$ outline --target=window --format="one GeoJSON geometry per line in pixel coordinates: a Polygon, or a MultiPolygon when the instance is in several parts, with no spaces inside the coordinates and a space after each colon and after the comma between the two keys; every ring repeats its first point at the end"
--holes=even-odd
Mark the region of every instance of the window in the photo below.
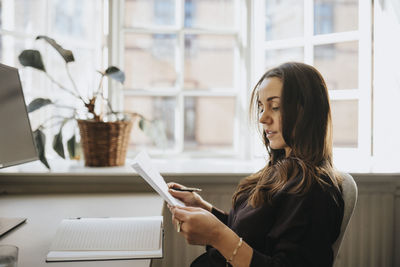
{"type": "MultiPolygon", "coordinates": [[[[19,68],[27,102],[38,97],[46,97],[54,95],[59,103],[64,104],[69,101],[75,101],[70,96],[55,88],[42,72],[28,68],[23,68],[18,61],[18,55],[25,49],[37,49],[41,52],[46,68],[51,76],[57,81],[67,87],[73,87],[66,72],[63,60],[52,48],[41,40],[35,41],[35,37],[39,35],[46,35],[54,39],[65,48],[72,50],[75,57],[75,62],[70,64],[71,73],[79,90],[83,96],[87,96],[87,91],[97,84],[98,75],[95,71],[104,67],[103,53],[106,49],[103,36],[104,2],[95,0],[84,1],[76,0],[67,1],[59,0],[0,0],[0,62],[19,68]]],[[[52,107],[47,107],[31,115],[31,122],[34,129],[53,115],[52,107]]],[[[48,148],[50,148],[52,139],[48,138],[48,148]]],[[[49,155],[52,155],[53,151],[49,149],[49,155]]]]}
{"type": "MultiPolygon", "coordinates": [[[[156,155],[216,156],[250,158],[264,150],[259,144],[251,144],[257,137],[251,138],[247,121],[248,99],[251,88],[266,69],[286,61],[300,61],[313,65],[321,71],[327,82],[331,99],[333,116],[335,154],[339,155],[344,152],[348,155],[371,156],[371,1],[349,0],[278,0],[251,1],[239,0],[90,0],[86,1],[36,0],[0,0],[0,58],[3,63],[19,67],[17,56],[21,50],[32,47],[44,52],[45,63],[59,82],[70,85],[59,56],[41,41],[33,41],[36,35],[49,35],[65,47],[73,50],[77,62],[70,66],[82,94],[98,83],[95,69],[103,69],[108,63],[118,66],[126,72],[126,80],[123,87],[109,82],[113,89],[110,94],[114,107],[143,114],[149,119],[159,119],[155,127],[165,128],[165,139],[159,138],[156,143],[145,133],[136,128],[132,130],[131,145],[132,151],[145,147],[156,155]],[[110,42],[105,44],[107,34],[110,42]]],[[[53,85],[40,73],[27,68],[21,70],[25,91],[29,100],[52,93],[53,85]]],[[[41,112],[33,121],[33,126],[51,114],[41,112]]]]}
{"type": "Polygon", "coordinates": [[[158,146],[145,134],[137,128],[132,130],[131,147],[136,149],[141,146],[152,147],[154,153],[171,154],[184,153],[201,155],[203,150],[208,154],[231,156],[238,153],[238,123],[236,119],[240,92],[239,85],[242,78],[239,69],[242,56],[240,51],[239,0],[184,0],[126,0],[124,1],[113,1],[113,8],[120,11],[123,16],[122,22],[118,25],[119,33],[113,43],[118,46],[117,51],[119,63],[126,72],[127,80],[123,90],[123,104],[125,110],[144,114],[149,119],[161,120],[166,130],[167,142],[158,146]]]}
{"type": "MultiPolygon", "coordinates": [[[[249,151],[249,141],[240,134],[242,128],[248,126],[246,118],[248,97],[251,88],[266,69],[286,61],[299,61],[314,65],[325,77],[331,97],[334,131],[335,154],[343,153],[370,156],[371,118],[370,114],[371,100],[371,80],[360,77],[371,77],[371,5],[370,1],[348,0],[272,0],[259,1],[227,0],[214,1],[208,0],[163,1],[125,0],[113,5],[125,16],[119,27],[119,31],[120,57],[128,76],[128,81],[124,89],[124,106],[126,110],[141,112],[152,118],[162,119],[167,130],[167,149],[161,153],[189,153],[202,155],[201,151],[207,151],[206,155],[259,155],[261,150],[249,151]],[[246,15],[242,10],[250,10],[246,15]],[[245,43],[248,36],[251,42],[245,43]],[[248,25],[255,25],[252,30],[248,25]]],[[[151,141],[136,128],[132,134],[132,147],[143,145],[151,146],[151,141]]]]}
{"type": "Polygon", "coordinates": [[[264,1],[255,1],[254,6],[256,22],[254,23],[258,28],[254,37],[257,54],[266,56],[255,57],[256,71],[258,78],[266,69],[287,61],[298,61],[313,65],[320,71],[326,80],[330,95],[333,120],[333,138],[335,154],[339,155],[346,154],[348,160],[349,155],[370,156],[371,152],[371,77],[371,5],[371,1],[347,0],[268,0],[264,1]]]}

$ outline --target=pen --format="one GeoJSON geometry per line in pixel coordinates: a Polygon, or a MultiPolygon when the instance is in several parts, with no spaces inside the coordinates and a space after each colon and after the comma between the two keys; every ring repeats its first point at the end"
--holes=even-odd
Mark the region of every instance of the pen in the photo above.
{"type": "Polygon", "coordinates": [[[193,191],[199,192],[203,190],[198,188],[184,187],[186,188],[170,188],[177,191],[191,192],[195,192],[193,191]]]}

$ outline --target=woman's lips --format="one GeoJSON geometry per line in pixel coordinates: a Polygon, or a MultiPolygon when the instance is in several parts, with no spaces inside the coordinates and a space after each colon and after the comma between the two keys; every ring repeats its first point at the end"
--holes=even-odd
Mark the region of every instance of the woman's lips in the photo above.
{"type": "Polygon", "coordinates": [[[278,132],[274,131],[265,130],[266,136],[268,139],[272,137],[277,134],[277,133],[278,132]]]}

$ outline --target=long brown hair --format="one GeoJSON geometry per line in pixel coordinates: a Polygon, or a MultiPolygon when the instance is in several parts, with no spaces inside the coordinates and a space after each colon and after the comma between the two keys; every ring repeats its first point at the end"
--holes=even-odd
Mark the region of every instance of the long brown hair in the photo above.
{"type": "Polygon", "coordinates": [[[259,120],[258,103],[258,90],[261,83],[266,79],[274,77],[279,78],[283,85],[280,102],[282,133],[285,142],[291,149],[290,155],[286,158],[284,149],[272,149],[264,131],[262,133],[262,137],[269,156],[269,161],[265,167],[256,173],[242,180],[233,196],[233,205],[241,195],[249,195],[248,203],[255,207],[267,202],[271,202],[273,196],[285,187],[288,181],[295,177],[300,177],[300,182],[288,189],[288,193],[301,194],[307,193],[315,181],[321,184],[327,183],[320,177],[324,176],[330,178],[332,186],[339,187],[341,180],[334,170],[332,162],[332,129],[330,105],[327,87],[321,74],[313,67],[306,64],[294,62],[288,62],[266,72],[257,83],[252,92],[250,104],[250,114],[259,120]]]}

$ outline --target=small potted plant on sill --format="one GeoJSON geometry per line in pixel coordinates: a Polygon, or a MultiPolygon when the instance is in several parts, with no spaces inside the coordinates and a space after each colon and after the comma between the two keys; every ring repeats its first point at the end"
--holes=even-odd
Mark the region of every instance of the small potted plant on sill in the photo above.
{"type": "MultiPolygon", "coordinates": [[[[83,148],[85,163],[86,166],[117,166],[124,165],[126,156],[126,152],[129,141],[130,133],[134,121],[139,123],[139,129],[146,131],[146,127],[151,128],[151,121],[146,119],[141,114],[135,113],[121,113],[113,111],[112,107],[108,99],[103,98],[103,81],[106,76],[123,84],[125,79],[125,73],[115,66],[110,66],[104,71],[97,71],[101,76],[98,88],[92,91],[90,96],[86,99],[80,94],[76,84],[73,79],[68,64],[75,61],[73,54],[70,50],[65,49],[54,40],[46,36],[37,36],[36,40],[44,40],[56,50],[64,60],[67,73],[73,89],[68,88],[56,81],[49,73],[46,69],[42,59],[41,53],[37,50],[25,50],[21,52],[18,58],[21,65],[41,71],[61,90],[76,98],[80,102],[80,107],[72,106],[67,106],[47,98],[37,98],[30,102],[27,108],[28,112],[33,112],[49,105],[69,110],[69,116],[54,115],[38,126],[33,132],[35,143],[40,161],[48,168],[50,169],[46,156],[45,150],[46,137],[43,131],[46,128],[58,126],[59,128],[58,132],[53,138],[52,147],[60,157],[65,158],[64,145],[64,140],[66,144],[70,158],[75,159],[80,159],[80,147],[83,148]],[[64,139],[63,133],[66,125],[70,121],[78,123],[81,140],[80,145],[77,141],[77,137],[74,133],[68,140],[64,139]],[[85,112],[85,118],[78,117],[78,113],[83,109],[85,112]],[[101,105],[100,110],[106,110],[99,113],[96,112],[101,105]]],[[[161,131],[157,134],[150,134],[161,139],[165,137],[161,131]]],[[[160,127],[154,127],[154,130],[160,131],[160,127]]]]}

